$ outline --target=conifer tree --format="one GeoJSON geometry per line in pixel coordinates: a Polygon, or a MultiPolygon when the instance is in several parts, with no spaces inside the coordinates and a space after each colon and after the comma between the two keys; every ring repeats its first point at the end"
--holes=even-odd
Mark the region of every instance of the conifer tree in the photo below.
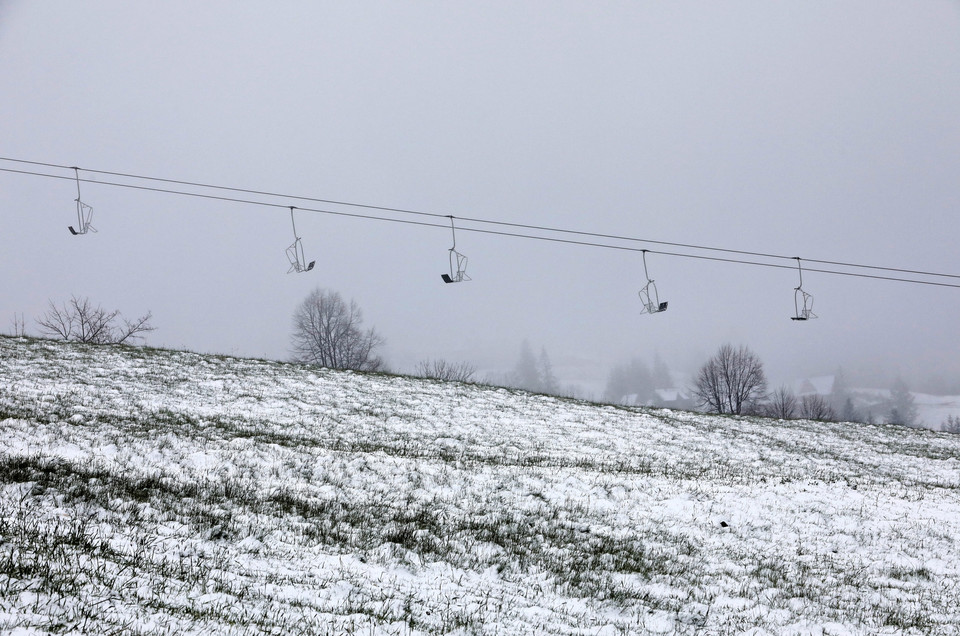
{"type": "Polygon", "coordinates": [[[521,345],[520,356],[514,369],[511,375],[511,384],[515,385],[516,387],[531,391],[540,391],[540,373],[538,367],[537,361],[532,351],[529,341],[525,338],[521,345]]]}
{"type": "Polygon", "coordinates": [[[917,425],[918,421],[918,410],[915,404],[914,398],[904,381],[898,377],[894,382],[891,388],[888,422],[912,427],[917,425]]]}
{"type": "Polygon", "coordinates": [[[559,390],[559,383],[553,371],[553,366],[545,348],[542,346],[538,364],[539,386],[538,390],[544,393],[551,394],[556,394],[559,390]]]}

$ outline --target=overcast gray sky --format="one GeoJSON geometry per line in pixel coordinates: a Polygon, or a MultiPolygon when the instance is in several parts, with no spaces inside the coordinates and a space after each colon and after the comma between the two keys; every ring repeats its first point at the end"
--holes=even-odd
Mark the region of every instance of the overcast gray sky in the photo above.
{"type": "MultiPolygon", "coordinates": [[[[960,200],[960,3],[947,1],[727,2],[166,2],[156,3],[0,0],[0,156],[19,159],[453,215],[776,254],[957,274],[960,200]]],[[[647,259],[669,311],[642,317],[636,291],[645,283],[640,254],[460,232],[457,247],[470,258],[468,284],[444,285],[450,231],[300,212],[296,223],[313,272],[288,276],[284,250],[292,239],[288,210],[83,184],[83,200],[94,207],[96,234],[73,238],[75,186],[73,182],[0,172],[0,327],[7,332],[14,313],[42,314],[48,300],[83,295],[132,317],[151,310],[157,327],[148,344],[276,358],[288,356],[291,314],[316,285],[337,290],[361,304],[367,321],[387,338],[390,365],[404,371],[426,356],[471,361],[486,370],[508,370],[524,338],[550,352],[563,382],[601,388],[611,363],[659,353],[672,368],[691,370],[725,342],[747,344],[763,358],[775,382],[845,367],[851,374],[880,367],[912,377],[943,371],[960,376],[957,336],[960,290],[810,273],[803,279],[820,318],[803,324],[791,321],[796,272],[650,254],[647,259]]]]}

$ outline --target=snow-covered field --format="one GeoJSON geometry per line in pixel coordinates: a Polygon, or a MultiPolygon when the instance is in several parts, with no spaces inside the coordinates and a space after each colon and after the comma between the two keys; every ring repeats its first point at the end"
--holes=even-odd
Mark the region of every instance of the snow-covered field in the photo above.
{"type": "Polygon", "coordinates": [[[915,403],[917,407],[919,420],[926,426],[938,431],[948,417],[960,417],[960,396],[942,396],[914,393],[915,403]]]}
{"type": "Polygon", "coordinates": [[[960,621],[960,436],[894,427],[717,417],[689,413],[608,407],[486,387],[329,371],[279,363],[140,349],[70,345],[0,337],[0,633],[178,634],[959,634],[960,621]]]}

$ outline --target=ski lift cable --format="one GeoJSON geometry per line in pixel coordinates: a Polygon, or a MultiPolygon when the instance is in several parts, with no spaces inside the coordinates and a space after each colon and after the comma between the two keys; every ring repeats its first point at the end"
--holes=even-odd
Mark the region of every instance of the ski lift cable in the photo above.
{"type": "MultiPolygon", "coordinates": [[[[263,196],[276,197],[359,208],[436,218],[445,218],[451,215],[426,212],[408,209],[294,195],[258,190],[232,187],[181,180],[170,179],[110,171],[91,169],[84,169],[86,172],[142,180],[151,181],[263,196]]],[[[707,251],[711,251],[764,258],[791,260],[795,257],[747,250],[741,250],[694,244],[665,241],[536,225],[469,217],[457,217],[464,221],[514,228],[608,239],[707,251]]],[[[951,274],[893,267],[888,267],[830,260],[806,258],[808,262],[825,265],[947,278],[960,279],[960,274],[951,274]]],[[[0,161],[4,161],[64,169],[73,167],[63,165],[4,157],[0,157],[0,161]]],[[[5,171],[32,174],[27,172],[0,168],[5,171]]],[[[90,180],[93,183],[105,183],[90,180]]]]}
{"type": "MultiPolygon", "coordinates": [[[[220,201],[289,209],[289,205],[219,195],[207,194],[125,183],[80,179],[81,182],[101,185],[220,201]]],[[[461,231],[566,244],[634,252],[643,252],[645,248],[639,248],[578,240],[461,226],[461,231]]],[[[960,284],[835,270],[808,268],[806,271],[834,275],[960,289],[960,284]]],[[[424,227],[447,228],[446,224],[315,208],[303,207],[299,210],[338,216],[391,222],[424,227]]],[[[793,269],[793,265],[780,264],[669,251],[647,249],[648,252],[668,256],[781,269],[793,269]]],[[[959,275],[875,266],[859,265],[812,259],[804,259],[809,262],[893,272],[960,279],[959,275]]],[[[0,172],[4,172],[49,178],[73,180],[73,177],[0,167],[0,172]]],[[[590,233],[544,228],[544,230],[589,236],[600,238],[607,236],[612,239],[625,239],[612,235],[595,235],[590,233]]],[[[497,223],[510,227],[534,229],[539,227],[480,220],[472,222],[497,223]]],[[[762,253],[715,249],[717,250],[761,257],[767,256],[762,253]]],[[[427,216],[447,218],[451,215],[437,215],[426,213],[417,213],[427,216]]],[[[685,247],[681,244],[658,242],[663,245],[685,247]]],[[[652,243],[659,243],[636,238],[628,240],[652,243]]],[[[691,249],[712,249],[690,245],[691,249]]],[[[392,211],[397,211],[391,208],[371,208],[392,211]]],[[[772,258],[797,258],[771,255],[772,258]]],[[[460,220],[471,221],[463,216],[460,220]]]]}
{"type": "MultiPolygon", "coordinates": [[[[446,218],[451,215],[384,206],[380,206],[335,200],[250,189],[216,185],[189,181],[147,176],[85,168],[85,172],[142,180],[166,183],[249,194],[339,205],[384,211],[439,218],[446,218]]],[[[0,161],[8,161],[54,168],[68,168],[62,165],[0,157],[0,161]]],[[[22,174],[36,174],[29,172],[22,172],[22,174]]],[[[90,181],[90,182],[103,184],[103,182],[90,181]]],[[[13,170],[4,170],[10,172],[20,172],[13,170]]]]}
{"type": "MultiPolygon", "coordinates": [[[[452,215],[426,212],[408,209],[278,193],[267,191],[232,187],[188,181],[85,168],[85,172],[149,181],[153,181],[240,193],[299,200],[436,218],[446,218],[452,215]]],[[[703,245],[665,241],[536,225],[469,217],[457,217],[464,221],[538,231],[585,236],[595,238],[644,243],[689,249],[719,252],[764,258],[791,260],[795,258],[784,255],[703,245]]],[[[960,274],[952,274],[820,259],[805,258],[809,262],[819,264],[927,276],[960,279],[960,274]]],[[[0,156],[0,160],[63,169],[72,167],[49,163],[30,161],[0,156]]],[[[103,185],[121,185],[95,181],[90,180],[91,183],[99,183],[103,185]]],[[[0,170],[33,174],[21,171],[8,170],[0,168],[0,170]]]]}
{"type": "MultiPolygon", "coordinates": [[[[224,196],[180,191],[139,185],[81,179],[81,181],[102,185],[213,200],[287,209],[287,205],[224,196]]],[[[643,252],[641,248],[533,235],[466,227],[460,227],[462,231],[567,244],[635,252],[643,252]]],[[[960,284],[949,283],[821,269],[808,268],[808,271],[826,274],[952,288],[960,288],[960,284]]],[[[646,250],[650,252],[669,256],[781,269],[793,269],[793,265],[787,265],[658,250],[646,250]]],[[[417,226],[445,228],[445,224],[434,223],[313,208],[298,208],[305,211],[345,217],[384,221],[417,226]]],[[[73,179],[71,177],[19,170],[0,168],[0,171],[59,179],[73,179]]],[[[946,274],[937,274],[941,276],[960,277],[946,274]]],[[[911,270],[892,270],[907,272],[911,270]]]]}

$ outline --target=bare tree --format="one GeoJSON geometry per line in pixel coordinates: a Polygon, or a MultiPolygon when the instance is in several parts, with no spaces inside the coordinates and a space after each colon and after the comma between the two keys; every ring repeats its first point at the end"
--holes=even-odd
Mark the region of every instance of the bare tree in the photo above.
{"type": "Polygon", "coordinates": [[[353,299],[348,305],[338,292],[316,289],[300,304],[293,316],[292,355],[294,361],[331,368],[373,371],[381,370],[384,364],[382,359],[375,352],[384,344],[384,340],[373,328],[362,330],[362,311],[353,299]]]}
{"type": "Polygon", "coordinates": [[[799,408],[799,413],[801,418],[805,419],[827,421],[833,421],[836,417],[833,409],[824,397],[818,394],[808,394],[801,397],[799,408]]]}
{"type": "Polygon", "coordinates": [[[960,434],[960,416],[950,415],[946,419],[941,426],[942,431],[954,434],[960,434]]]}
{"type": "Polygon", "coordinates": [[[13,332],[13,337],[23,337],[26,335],[25,326],[25,319],[23,314],[14,313],[14,316],[12,320],[13,332]]]}
{"type": "Polygon", "coordinates": [[[744,346],[736,348],[728,344],[721,347],[716,354],[701,367],[692,391],[699,400],[700,405],[708,407],[712,412],[739,414],[753,409],[762,399],[766,392],[767,383],[762,363],[756,355],[744,346]]]}
{"type": "Polygon", "coordinates": [[[795,416],[797,409],[797,399],[793,392],[785,386],[781,386],[771,395],[769,403],[765,405],[764,414],[769,417],[780,419],[791,419],[795,416]]]}
{"type": "Polygon", "coordinates": [[[471,364],[466,362],[452,363],[442,359],[432,360],[427,359],[419,362],[416,366],[415,373],[420,377],[455,382],[472,382],[477,369],[471,364]]]}
{"type": "Polygon", "coordinates": [[[143,338],[142,334],[156,329],[149,323],[153,316],[150,312],[132,321],[125,320],[118,310],[108,311],[99,306],[95,306],[87,297],[80,298],[73,296],[59,307],[50,300],[48,312],[35,319],[42,334],[58,339],[93,344],[123,344],[130,341],[143,338]]]}

